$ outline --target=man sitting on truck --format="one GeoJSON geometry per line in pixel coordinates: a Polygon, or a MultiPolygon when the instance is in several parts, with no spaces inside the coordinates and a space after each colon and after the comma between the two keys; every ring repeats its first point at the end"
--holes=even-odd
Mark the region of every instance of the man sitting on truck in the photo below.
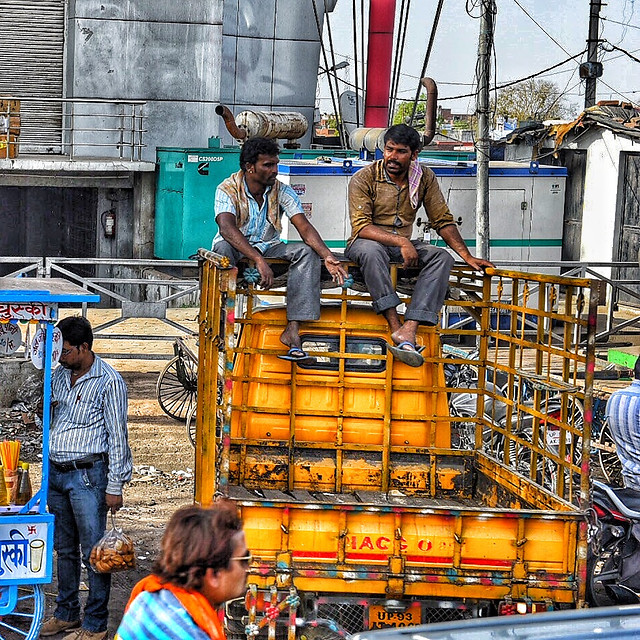
{"type": "Polygon", "coordinates": [[[218,186],[215,197],[215,215],[219,230],[213,241],[212,250],[228,258],[233,266],[243,256],[254,262],[259,273],[261,286],[267,290],[273,285],[274,273],[264,258],[281,258],[290,262],[287,289],[287,325],[280,338],[281,342],[289,348],[287,354],[278,357],[293,361],[301,361],[310,357],[303,351],[299,331],[300,322],[320,319],[320,309],[321,257],[327,270],[337,284],[343,284],[346,273],[305,215],[300,200],[292,188],[277,180],[279,148],[275,141],[255,136],[244,143],[240,156],[240,171],[231,175],[218,186]],[[303,243],[283,243],[280,239],[283,213],[302,237],[303,243]]]}
{"type": "Polygon", "coordinates": [[[622,466],[622,473],[625,486],[640,492],[640,356],[636,361],[634,367],[634,380],[630,386],[612,393],[607,403],[606,413],[616,447],[616,452],[622,466]]]}
{"type": "Polygon", "coordinates": [[[457,226],[438,185],[433,171],[417,162],[421,141],[417,130],[403,124],[390,127],[384,137],[383,158],[358,171],[349,182],[349,208],[352,232],[344,255],[359,265],[376,312],[384,316],[389,326],[393,345],[388,346],[396,359],[416,368],[425,362],[416,345],[416,335],[419,324],[435,325],[447,291],[449,275],[454,261],[450,253],[429,243],[411,239],[414,221],[419,208],[424,205],[428,218],[429,224],[466,263],[475,269],[493,266],[491,262],[472,256],[458,230],[457,226]],[[404,269],[421,268],[410,303],[401,322],[396,308],[401,302],[392,284],[389,267],[391,261],[402,263],[404,269]]]}

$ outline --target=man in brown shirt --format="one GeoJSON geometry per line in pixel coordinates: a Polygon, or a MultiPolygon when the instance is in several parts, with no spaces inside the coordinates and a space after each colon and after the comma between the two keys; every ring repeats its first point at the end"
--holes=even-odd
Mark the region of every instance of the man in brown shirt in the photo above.
{"type": "Polygon", "coordinates": [[[414,220],[420,206],[424,206],[431,226],[468,265],[479,270],[493,263],[472,256],[460,234],[432,171],[418,163],[417,159],[421,141],[418,132],[404,124],[390,127],[384,138],[383,158],[360,170],[352,178],[349,185],[349,206],[352,229],[345,255],[360,266],[376,312],[383,314],[388,323],[394,345],[389,347],[396,358],[411,366],[421,366],[425,361],[416,348],[416,334],[419,324],[435,325],[446,294],[449,275],[454,259],[446,250],[427,243],[411,239],[414,220]],[[422,267],[402,323],[396,309],[401,302],[391,282],[389,267],[391,261],[403,263],[403,269],[422,267]]]}

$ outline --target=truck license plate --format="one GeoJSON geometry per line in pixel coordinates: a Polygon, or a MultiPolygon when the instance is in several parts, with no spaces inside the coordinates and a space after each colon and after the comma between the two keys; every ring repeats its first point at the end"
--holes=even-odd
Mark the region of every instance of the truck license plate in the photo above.
{"type": "Polygon", "coordinates": [[[421,610],[419,606],[408,607],[404,612],[387,612],[383,606],[379,605],[371,605],[369,608],[369,628],[374,629],[390,627],[403,627],[421,624],[421,610]]]}

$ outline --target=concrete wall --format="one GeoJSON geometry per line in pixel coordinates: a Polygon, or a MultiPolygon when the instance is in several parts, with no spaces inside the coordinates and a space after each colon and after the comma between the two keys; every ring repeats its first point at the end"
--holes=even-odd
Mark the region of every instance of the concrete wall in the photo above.
{"type": "Polygon", "coordinates": [[[145,100],[147,114],[144,159],[154,161],[156,146],[198,147],[206,145],[207,138],[218,133],[219,119],[214,113],[220,94],[220,80],[223,0],[208,0],[204,2],[179,2],[168,0],[70,0],[67,26],[66,95],[70,97],[145,100]]]}
{"type": "MultiPolygon", "coordinates": [[[[220,98],[235,115],[244,110],[275,111],[299,111],[306,117],[309,123],[308,134],[300,141],[303,147],[310,146],[320,52],[320,40],[311,1],[306,0],[224,0],[224,14],[222,72],[220,98]]],[[[325,0],[314,0],[321,29],[324,22],[325,0]]],[[[223,130],[222,137],[225,143],[231,143],[231,137],[223,130]]],[[[327,10],[332,11],[336,1],[326,1],[327,10]]]]}

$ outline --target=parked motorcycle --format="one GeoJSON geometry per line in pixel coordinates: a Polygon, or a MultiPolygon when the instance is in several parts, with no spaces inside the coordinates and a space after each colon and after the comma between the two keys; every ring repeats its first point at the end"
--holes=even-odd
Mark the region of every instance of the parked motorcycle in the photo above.
{"type": "MultiPolygon", "coordinates": [[[[483,404],[483,424],[496,425],[499,429],[484,427],[482,449],[488,454],[500,457],[504,455],[505,436],[500,431],[508,431],[523,440],[532,443],[534,430],[534,384],[524,377],[509,389],[508,376],[504,371],[486,367],[483,404]],[[517,402],[510,415],[511,429],[506,429],[509,414],[507,398],[509,393],[513,394],[512,401],[517,402]]],[[[559,424],[565,415],[565,421],[580,432],[584,418],[582,404],[573,397],[563,398],[561,393],[547,390],[542,392],[538,411],[543,417],[538,419],[538,431],[539,445],[555,456],[559,456],[561,435],[559,424]]],[[[473,418],[477,416],[478,386],[478,371],[469,361],[461,364],[445,362],[444,368],[447,387],[454,389],[449,396],[450,416],[460,418],[473,418]]],[[[471,449],[475,443],[476,421],[460,421],[452,423],[452,448],[471,449]]],[[[547,457],[537,456],[535,480],[550,490],[555,490],[557,485],[557,465],[547,457]]],[[[512,439],[509,443],[509,461],[522,474],[530,476],[531,448],[520,445],[512,439]]],[[[565,456],[578,466],[581,460],[581,438],[567,430],[565,434],[565,456]]],[[[451,358],[462,358],[472,361],[478,357],[477,351],[467,352],[443,344],[444,354],[451,358]]]]}
{"type": "Polygon", "coordinates": [[[587,600],[591,606],[602,606],[640,603],[640,492],[629,488],[614,488],[594,479],[593,484],[593,500],[589,530],[589,546],[587,562],[587,600]]]}

